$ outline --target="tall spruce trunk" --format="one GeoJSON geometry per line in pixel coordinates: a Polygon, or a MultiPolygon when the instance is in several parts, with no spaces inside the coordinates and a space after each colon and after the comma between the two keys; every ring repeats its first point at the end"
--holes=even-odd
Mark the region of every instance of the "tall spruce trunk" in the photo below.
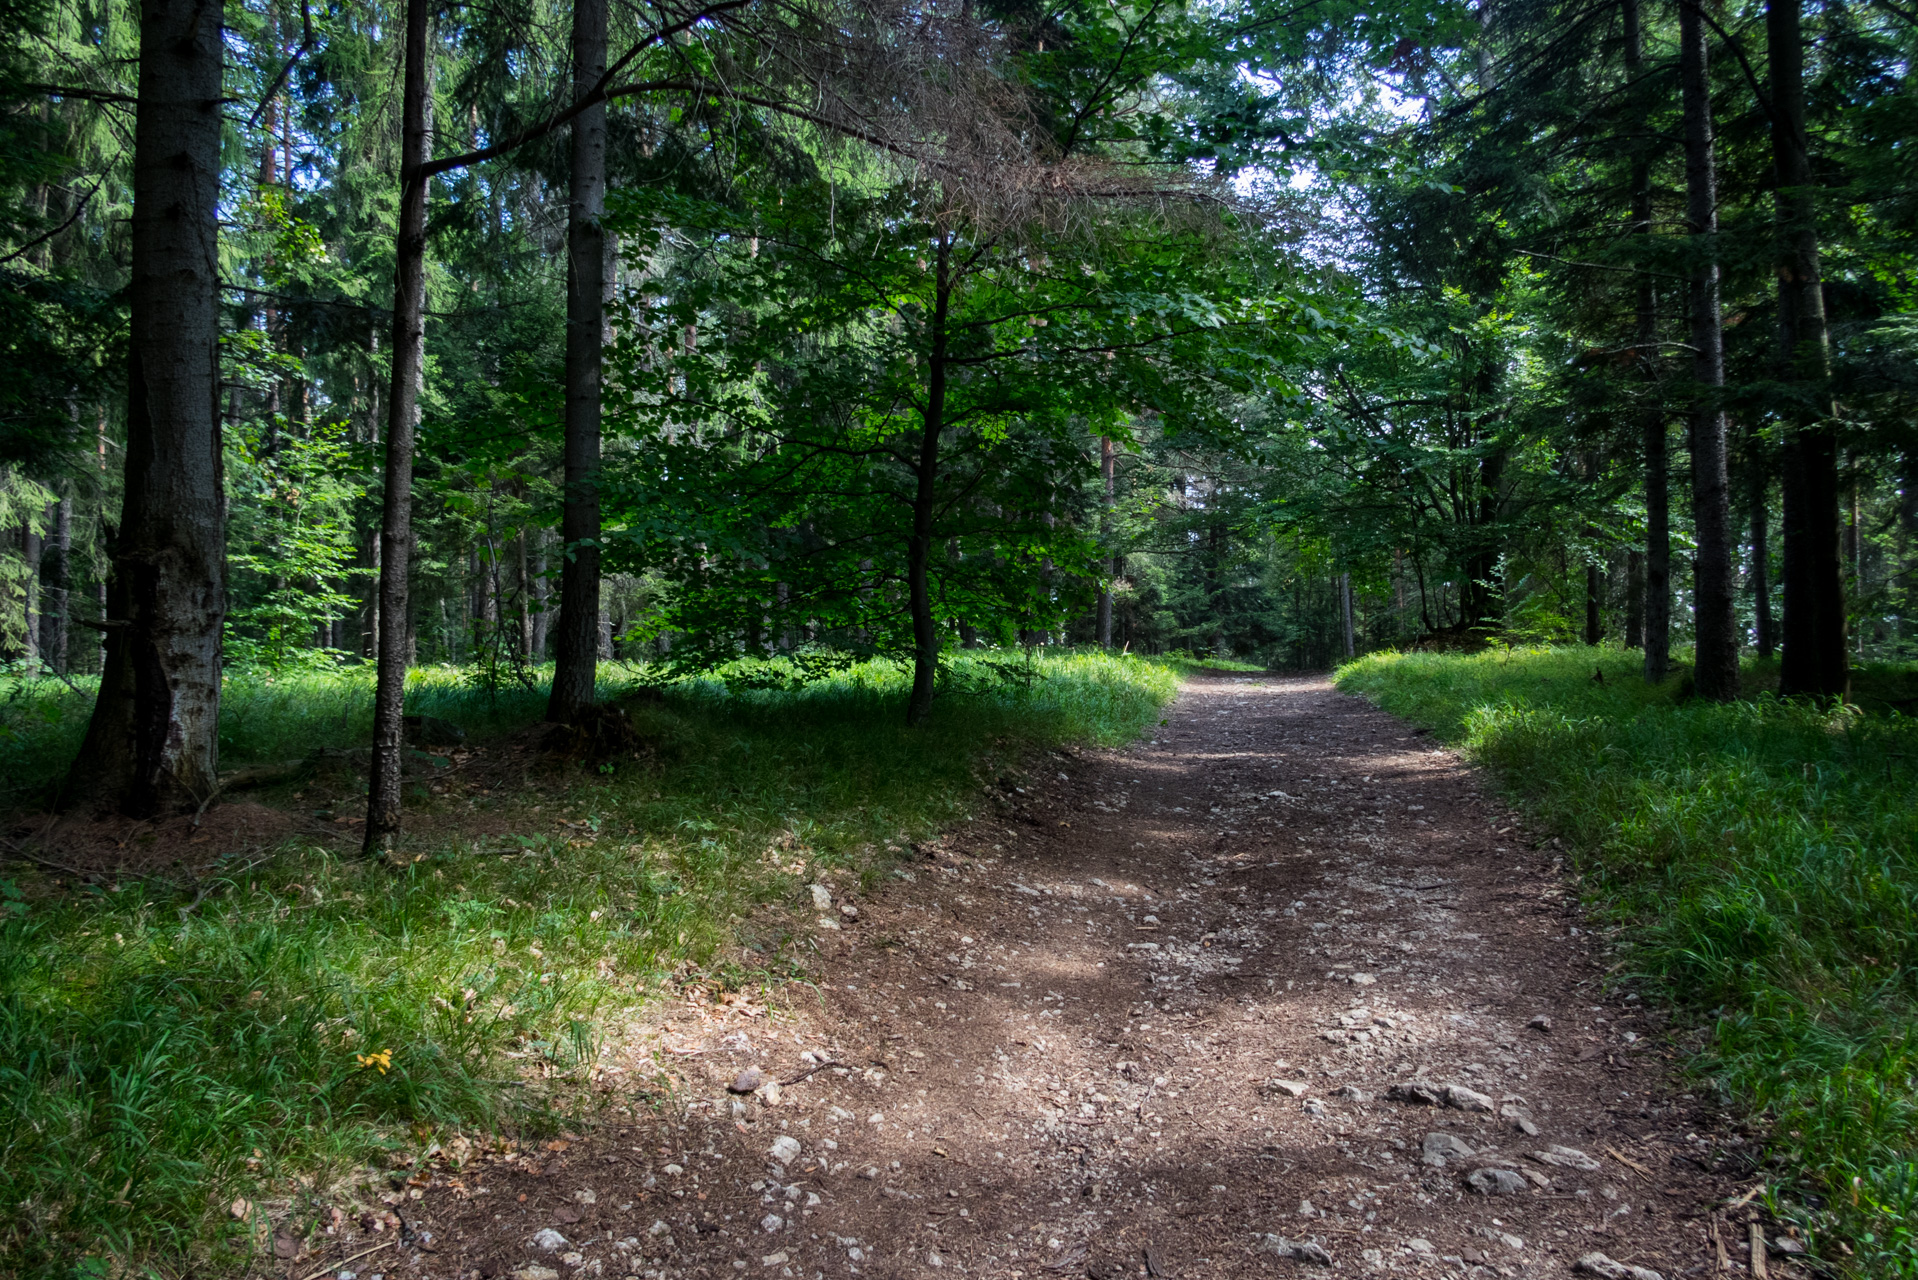
{"type": "Polygon", "coordinates": [[[1624,644],[1628,648],[1642,648],[1644,641],[1644,553],[1639,550],[1627,551],[1626,563],[1625,604],[1626,611],[1624,644]]]}
{"type": "Polygon", "coordinates": [[[1112,589],[1116,563],[1110,544],[1113,530],[1112,519],[1115,491],[1116,449],[1111,437],[1101,437],[1101,473],[1103,489],[1101,512],[1101,537],[1106,546],[1104,577],[1099,590],[1097,605],[1097,644],[1103,648],[1110,648],[1112,643],[1113,609],[1112,589]]]}
{"type": "MultiPolygon", "coordinates": [[[[1655,289],[1650,271],[1642,269],[1637,274],[1635,292],[1635,362],[1647,391],[1638,415],[1644,467],[1643,485],[1646,509],[1646,542],[1638,593],[1644,677],[1651,684],[1663,682],[1669,670],[1671,605],[1670,574],[1669,462],[1666,418],[1659,394],[1658,336],[1655,289]]],[[[1634,158],[1631,169],[1633,235],[1651,241],[1653,212],[1650,161],[1642,155],[1634,158]]],[[[1628,79],[1636,83],[1644,73],[1642,17],[1638,0],[1624,0],[1625,63],[1628,79]]]]}
{"type": "MultiPolygon", "coordinates": [[[[563,547],[554,675],[546,718],[553,721],[570,722],[595,702],[596,662],[601,653],[601,520],[597,482],[601,454],[602,386],[605,309],[606,242],[603,224],[606,178],[606,107],[601,103],[579,113],[572,122],[568,236],[568,277],[565,367],[564,488],[561,524],[563,547]]],[[[578,99],[596,87],[606,70],[608,0],[575,0],[573,36],[573,93],[578,99]]]]}
{"type": "Polygon", "coordinates": [[[1759,657],[1768,660],[1775,656],[1776,640],[1771,598],[1769,548],[1769,518],[1770,474],[1764,446],[1756,431],[1751,431],[1748,464],[1748,492],[1751,539],[1750,572],[1755,629],[1755,647],[1759,657]]]}
{"type": "Polygon", "coordinates": [[[1696,542],[1693,594],[1695,648],[1694,681],[1698,697],[1719,702],[1735,698],[1738,691],[1738,657],[1727,457],[1727,423],[1722,401],[1724,362],[1717,238],[1717,202],[1712,113],[1708,68],[1707,27],[1698,0],[1681,0],[1681,93],[1686,165],[1687,219],[1694,241],[1689,283],[1690,334],[1693,351],[1693,398],[1690,438],[1693,516],[1696,542]]]}
{"type": "Polygon", "coordinates": [[[932,553],[937,474],[947,386],[947,322],[951,291],[949,241],[942,236],[935,255],[935,303],[931,319],[928,392],[915,479],[911,532],[908,542],[908,586],[910,617],[914,638],[914,680],[907,711],[907,724],[916,726],[929,715],[933,700],[940,646],[931,596],[929,576],[932,553]]]}
{"type": "Polygon", "coordinates": [[[71,595],[72,496],[68,493],[60,496],[52,508],[52,518],[45,541],[41,566],[42,608],[40,619],[40,657],[54,672],[68,674],[71,595]]]}
{"type": "Polygon", "coordinates": [[[1768,0],[1766,12],[1777,230],[1776,260],[1781,372],[1796,390],[1783,462],[1783,649],[1780,693],[1848,697],[1850,673],[1846,639],[1847,614],[1840,532],[1839,452],[1829,388],[1830,362],[1803,87],[1803,47],[1800,0],[1768,0]]]}
{"type": "Polygon", "coordinates": [[[130,248],[127,440],[123,510],[111,547],[105,667],[86,737],[62,789],[65,805],[144,815],[191,810],[212,799],[217,783],[223,621],[226,609],[223,476],[218,399],[218,278],[217,227],[223,99],[221,8],[192,0],[142,0],[130,248]]]}
{"type": "Polygon", "coordinates": [[[1583,638],[1586,645],[1595,646],[1601,642],[1603,635],[1603,622],[1602,617],[1605,589],[1605,572],[1602,566],[1590,563],[1585,569],[1585,613],[1583,638]]]}
{"type": "Polygon", "coordinates": [[[374,739],[364,851],[368,856],[392,855],[401,829],[404,686],[411,654],[410,567],[414,543],[411,508],[414,449],[423,372],[427,178],[423,171],[428,155],[430,122],[429,37],[431,0],[407,0],[402,107],[401,197],[395,245],[396,259],[380,552],[379,604],[374,739]]]}

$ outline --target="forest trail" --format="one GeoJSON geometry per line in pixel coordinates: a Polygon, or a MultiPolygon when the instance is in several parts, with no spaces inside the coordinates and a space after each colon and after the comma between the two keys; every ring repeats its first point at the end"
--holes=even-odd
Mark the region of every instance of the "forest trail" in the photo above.
{"type": "MultiPolygon", "coordinates": [[[[1322,679],[1252,676],[1191,681],[1151,743],[1045,759],[1024,793],[1008,786],[998,812],[949,832],[897,879],[823,936],[819,995],[793,988],[794,1016],[741,1017],[683,1008],[666,1035],[687,1086],[662,1117],[468,1170],[400,1207],[416,1247],[358,1264],[360,1275],[747,1277],[1228,1277],[1375,1271],[1563,1276],[1589,1252],[1665,1275],[1705,1274],[1714,1259],[1710,1209],[1752,1182],[1739,1138],[1707,1131],[1659,1049],[1658,1021],[1602,991],[1600,966],[1549,844],[1540,850],[1452,753],[1322,679]],[[725,1088],[750,1066],[787,1081],[818,1061],[841,1063],[781,1089],[776,1105],[725,1088]]],[[[1721,1228],[1738,1271],[1748,1254],[1743,1214],[1721,1228]]],[[[351,1253],[343,1237],[312,1258],[351,1253]]]]}

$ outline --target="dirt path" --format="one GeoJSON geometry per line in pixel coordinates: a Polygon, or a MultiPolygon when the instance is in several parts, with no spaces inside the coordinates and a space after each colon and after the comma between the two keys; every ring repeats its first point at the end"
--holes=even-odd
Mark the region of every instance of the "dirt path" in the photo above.
{"type": "MultiPolygon", "coordinates": [[[[1709,1205],[1750,1185],[1738,1138],[1708,1132],[1668,1078],[1656,1021],[1609,997],[1549,845],[1539,850],[1451,753],[1320,679],[1197,680],[1149,745],[1047,760],[1036,784],[1005,789],[999,813],[952,832],[897,881],[824,929],[820,998],[791,1019],[688,1019],[675,1029],[689,1088],[669,1117],[509,1162],[473,1166],[398,1207],[431,1247],[376,1255],[349,1270],[411,1276],[871,1277],[1282,1276],[1332,1263],[1337,1270],[1561,1276],[1590,1251],[1671,1277],[1710,1270],[1709,1205]],[[819,1061],[839,1062],[768,1098],[728,1095],[724,1085],[750,1066],[787,1080],[819,1061]]],[[[1738,1215],[1723,1232],[1742,1271],[1747,1227],[1738,1215]]]]}

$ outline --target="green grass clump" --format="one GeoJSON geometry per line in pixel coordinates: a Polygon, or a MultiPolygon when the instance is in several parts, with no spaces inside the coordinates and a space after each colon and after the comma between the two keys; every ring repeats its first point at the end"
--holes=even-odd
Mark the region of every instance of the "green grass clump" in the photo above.
{"type": "MultiPolygon", "coordinates": [[[[741,689],[717,680],[673,685],[662,701],[632,704],[648,760],[535,776],[526,793],[409,791],[421,860],[397,871],[300,844],[197,884],[122,881],[71,894],[31,880],[0,881],[0,1247],[0,1275],[70,1277],[82,1257],[109,1258],[126,1273],[215,1274],[244,1267],[260,1240],[256,1222],[231,1222],[223,1207],[237,1196],[299,1217],[316,1212],[329,1186],[382,1154],[411,1153],[454,1130],[544,1131],[581,1115],[594,1074],[650,999],[672,980],[742,984],[803,976],[812,954],[803,884],[823,876],[874,881],[904,844],[966,814],[981,783],[1037,750],[1073,742],[1121,743],[1153,723],[1178,682],[1162,665],[1089,652],[1034,657],[1029,683],[980,666],[915,730],[902,723],[910,670],[889,662],[866,663],[795,691],[741,689]]],[[[281,759],[317,745],[364,741],[369,684],[354,673],[230,683],[224,732],[253,759],[281,759]]],[[[432,672],[415,689],[418,708],[463,723],[476,737],[531,721],[544,708],[544,692],[489,697],[432,672]]]]}
{"type": "MultiPolygon", "coordinates": [[[[1918,721],[1896,714],[1782,701],[1768,694],[1726,706],[1678,698],[1675,684],[1646,686],[1635,653],[1577,647],[1442,655],[1375,654],[1340,669],[1338,686],[1434,729],[1495,769],[1538,817],[1572,843],[1594,907],[1620,925],[1633,978],[1696,1015],[1707,1033],[1695,1067],[1770,1124],[1773,1151],[1783,1156],[1813,1229],[1849,1241],[1853,1265],[1867,1274],[1918,1277],[1918,721]]],[[[1899,673],[1873,670],[1860,683],[1887,688],[1899,673]]],[[[1769,669],[1753,665],[1748,683],[1763,687],[1769,669]]]]}
{"type": "Polygon", "coordinates": [[[1181,675],[1263,673],[1268,669],[1261,664],[1182,650],[1178,650],[1156,656],[1153,660],[1166,666],[1181,675]]]}

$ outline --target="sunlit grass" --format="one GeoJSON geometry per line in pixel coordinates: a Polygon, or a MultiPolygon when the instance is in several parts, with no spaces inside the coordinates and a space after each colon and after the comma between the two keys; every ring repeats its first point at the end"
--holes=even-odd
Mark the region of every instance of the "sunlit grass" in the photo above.
{"type": "MultiPolygon", "coordinates": [[[[1709,1033],[1693,1065],[1733,1101],[1769,1121],[1773,1149],[1788,1160],[1785,1181],[1821,1236],[1847,1239],[1854,1267],[1878,1275],[1918,1276],[1918,838],[1918,721],[1896,714],[1779,701],[1768,694],[1726,706],[1676,698],[1677,682],[1653,689],[1638,677],[1638,655],[1605,649],[1567,648],[1456,655],[1375,655],[1342,668],[1338,684],[1446,736],[1495,769],[1540,819],[1571,842],[1593,908],[1622,928],[1628,978],[1695,1016],[1709,1033]]],[[[1895,695],[1907,672],[1873,668],[1859,676],[1867,706],[1895,695]]],[[[1755,668],[1748,683],[1763,687],[1768,671],[1755,668]]]]}
{"type": "MultiPolygon", "coordinates": [[[[1012,655],[960,657],[954,687],[916,730],[902,723],[909,671],[880,661],[788,693],[693,681],[631,707],[649,758],[536,779],[535,793],[408,795],[415,813],[444,833],[465,813],[510,836],[413,836],[407,848],[428,856],[398,871],[299,844],[207,884],[123,881],[75,894],[23,878],[0,912],[0,1134],[0,1274],[63,1276],[86,1254],[207,1274],[243,1265],[256,1237],[217,1208],[236,1196],[314,1206],[314,1193],[383,1152],[411,1152],[455,1130],[543,1132],[593,1106],[592,1076],[626,1024],[673,982],[756,983],[804,973],[812,956],[803,885],[822,876],[850,884],[883,876],[903,846],[968,813],[982,780],[1016,769],[1031,751],[1076,742],[1120,743],[1156,720],[1177,679],[1165,666],[1098,653],[1036,655],[1028,683],[980,665],[1012,655]]],[[[370,686],[359,672],[229,682],[224,730],[241,759],[272,760],[365,740],[370,686]]],[[[463,724],[477,741],[537,718],[543,692],[491,694],[431,671],[411,691],[410,706],[463,724]]],[[[614,669],[601,693],[617,695],[626,674],[614,669]]]]}

